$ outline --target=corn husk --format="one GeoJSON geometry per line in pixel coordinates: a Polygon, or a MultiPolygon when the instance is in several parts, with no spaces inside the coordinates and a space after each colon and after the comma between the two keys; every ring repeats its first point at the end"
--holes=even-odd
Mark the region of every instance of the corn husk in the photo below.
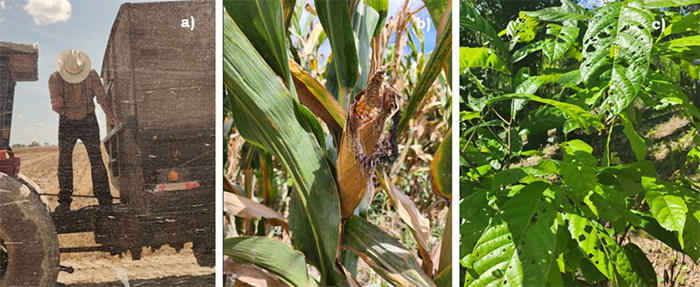
{"type": "Polygon", "coordinates": [[[373,154],[375,148],[382,138],[387,119],[397,112],[399,96],[395,89],[384,82],[384,67],[372,77],[367,87],[356,95],[350,107],[342,139],[336,164],[341,205],[341,213],[343,218],[349,217],[362,200],[366,191],[372,187],[372,175],[377,163],[373,154]],[[365,107],[376,111],[371,118],[361,116],[359,104],[367,105],[365,107]]]}

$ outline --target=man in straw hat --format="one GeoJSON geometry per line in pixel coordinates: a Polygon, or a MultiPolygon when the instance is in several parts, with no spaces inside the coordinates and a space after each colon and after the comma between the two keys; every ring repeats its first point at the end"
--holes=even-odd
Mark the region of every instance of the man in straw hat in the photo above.
{"type": "Polygon", "coordinates": [[[60,115],[59,126],[59,156],[58,175],[60,191],[56,212],[64,212],[70,210],[71,198],[73,191],[73,177],[72,156],[74,147],[78,139],[82,141],[87,151],[90,162],[93,190],[95,196],[101,206],[107,206],[113,204],[106,170],[102,158],[99,134],[99,129],[95,114],[95,108],[93,97],[96,97],[108,119],[108,126],[112,127],[118,123],[112,112],[99,76],[91,67],[90,59],[85,53],[77,50],[66,50],[59,54],[57,60],[58,69],[50,76],[49,85],[52,109],[60,115]]]}

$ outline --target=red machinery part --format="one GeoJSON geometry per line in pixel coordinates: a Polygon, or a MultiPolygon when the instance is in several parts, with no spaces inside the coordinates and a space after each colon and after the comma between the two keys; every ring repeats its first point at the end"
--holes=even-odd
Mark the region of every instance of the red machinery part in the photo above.
{"type": "Polygon", "coordinates": [[[13,151],[5,150],[0,150],[0,172],[8,175],[14,178],[16,178],[19,172],[20,164],[20,157],[14,155],[13,151]]]}

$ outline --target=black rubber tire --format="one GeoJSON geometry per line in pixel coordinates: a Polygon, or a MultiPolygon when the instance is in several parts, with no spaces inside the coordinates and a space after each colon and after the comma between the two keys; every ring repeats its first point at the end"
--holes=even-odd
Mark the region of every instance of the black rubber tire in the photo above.
{"type": "Polygon", "coordinates": [[[0,279],[0,286],[54,286],[59,272],[59,262],[60,258],[58,240],[53,222],[47,209],[38,196],[18,180],[0,173],[0,222],[0,238],[7,250],[7,268],[0,279]]]}

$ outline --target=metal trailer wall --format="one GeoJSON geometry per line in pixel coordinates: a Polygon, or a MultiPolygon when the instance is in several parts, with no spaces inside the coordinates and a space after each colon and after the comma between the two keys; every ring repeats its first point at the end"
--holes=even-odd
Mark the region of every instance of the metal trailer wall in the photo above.
{"type": "Polygon", "coordinates": [[[113,184],[120,190],[120,195],[127,200],[131,200],[136,207],[147,209],[144,189],[155,183],[158,169],[168,168],[168,164],[199,166],[199,177],[209,173],[212,186],[214,181],[215,67],[214,1],[192,2],[127,3],[122,5],[114,23],[104,57],[101,75],[106,86],[110,86],[108,93],[115,114],[125,126],[117,141],[107,146],[112,157],[110,166],[113,184]],[[183,22],[189,23],[189,27],[183,27],[183,22]]]}

